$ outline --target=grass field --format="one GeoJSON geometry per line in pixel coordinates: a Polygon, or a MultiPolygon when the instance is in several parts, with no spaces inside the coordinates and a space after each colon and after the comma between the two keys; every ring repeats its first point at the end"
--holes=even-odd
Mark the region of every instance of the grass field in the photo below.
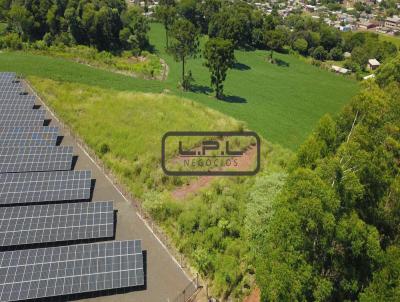
{"type": "Polygon", "coordinates": [[[161,137],[167,132],[181,129],[198,130],[198,125],[204,125],[205,130],[219,129],[229,131],[237,131],[242,126],[237,121],[193,101],[184,99],[174,96],[145,93],[124,92],[81,84],[61,82],[29,76],[29,80],[38,92],[65,123],[69,125],[89,146],[132,192],[136,197],[142,197],[142,193],[149,189],[161,191],[181,183],[184,179],[168,178],[163,174],[160,164],[161,150],[161,137]]]}
{"type": "Polygon", "coordinates": [[[319,118],[326,113],[336,113],[357,91],[357,82],[320,69],[304,62],[290,55],[276,54],[279,64],[270,64],[265,61],[266,52],[262,51],[245,52],[237,50],[236,55],[238,63],[234,70],[229,71],[225,86],[226,101],[219,101],[214,98],[210,87],[208,70],[204,67],[202,57],[188,61],[188,69],[192,70],[196,82],[193,92],[183,92],[177,87],[179,82],[181,65],[165,53],[164,34],[162,26],[154,23],[150,35],[150,39],[157,52],[169,65],[169,77],[165,82],[136,79],[102,70],[91,68],[84,65],[57,58],[53,58],[25,53],[11,53],[7,52],[0,54],[0,70],[13,70],[23,74],[71,82],[76,82],[108,89],[136,91],[157,93],[168,91],[173,94],[194,100],[235,118],[246,122],[249,128],[256,131],[269,141],[280,144],[286,148],[295,149],[308,135],[319,118]]]}
{"type": "Polygon", "coordinates": [[[380,40],[385,41],[391,42],[395,44],[398,48],[399,50],[400,48],[400,37],[386,35],[384,34],[380,34],[379,37],[380,40]]]}
{"type": "MultiPolygon", "coordinates": [[[[290,55],[276,54],[275,56],[281,63],[275,65],[265,62],[266,51],[255,51],[251,52],[237,51],[235,55],[239,64],[234,70],[229,71],[225,86],[225,92],[228,97],[226,101],[218,101],[214,98],[204,94],[203,92],[209,92],[210,83],[208,69],[204,67],[202,58],[188,61],[187,68],[191,70],[196,81],[198,93],[185,93],[185,96],[191,98],[236,118],[245,121],[251,129],[257,131],[268,140],[292,149],[296,148],[305,138],[320,117],[326,112],[335,113],[357,92],[357,83],[350,79],[342,77],[310,65],[290,55]]],[[[150,39],[161,57],[165,58],[170,68],[170,75],[167,81],[168,89],[174,89],[179,81],[181,65],[173,61],[171,57],[165,53],[164,31],[161,25],[155,23],[152,28],[150,39]]]]}

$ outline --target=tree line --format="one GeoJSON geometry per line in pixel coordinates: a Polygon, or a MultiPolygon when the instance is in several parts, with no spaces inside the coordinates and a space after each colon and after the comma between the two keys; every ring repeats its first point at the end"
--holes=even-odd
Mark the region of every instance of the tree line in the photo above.
{"type": "Polygon", "coordinates": [[[366,70],[368,60],[374,58],[382,63],[396,56],[398,52],[397,46],[391,42],[379,40],[378,34],[361,32],[355,33],[343,33],[319,20],[297,13],[293,13],[284,19],[278,15],[276,9],[269,15],[264,14],[249,4],[243,1],[206,0],[201,2],[193,0],[161,0],[156,11],[157,18],[164,25],[166,34],[166,47],[177,61],[182,62],[182,75],[181,84],[184,89],[190,89],[191,73],[186,74],[186,64],[187,58],[194,57],[199,54],[199,37],[203,34],[208,36],[210,43],[206,43],[203,52],[206,61],[205,65],[211,70],[211,83],[215,90],[218,98],[223,96],[223,83],[228,69],[233,67],[235,61],[233,49],[264,49],[268,51],[268,60],[274,64],[273,53],[292,51],[304,56],[309,56],[318,62],[327,60],[340,61],[345,59],[344,66],[359,75],[366,70]],[[210,56],[212,48],[215,54],[210,56]]]}
{"type": "Polygon", "coordinates": [[[9,39],[31,42],[42,40],[48,45],[57,44],[69,45],[78,44],[95,47],[100,51],[104,50],[116,52],[123,50],[131,50],[138,53],[149,45],[148,34],[149,28],[148,21],[142,14],[142,10],[135,6],[127,7],[125,0],[91,0],[87,1],[69,0],[18,0],[14,1],[8,0],[0,0],[0,16],[7,24],[7,30],[10,34],[9,39]]]}
{"type": "Polygon", "coordinates": [[[400,137],[400,56],[388,62],[378,70],[376,82],[367,82],[363,89],[337,117],[327,115],[322,118],[311,135],[299,149],[287,175],[278,175],[271,173],[265,177],[266,194],[254,201],[263,207],[261,219],[264,223],[252,233],[253,250],[255,254],[257,283],[261,290],[263,301],[398,301],[400,288],[400,137]]]}

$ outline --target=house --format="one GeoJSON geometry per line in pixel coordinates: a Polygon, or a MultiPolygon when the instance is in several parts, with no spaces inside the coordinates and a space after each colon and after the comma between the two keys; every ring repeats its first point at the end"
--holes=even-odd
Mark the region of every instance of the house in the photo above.
{"type": "Polygon", "coordinates": [[[365,21],[361,21],[357,23],[358,28],[360,29],[367,30],[373,28],[377,26],[378,25],[374,23],[369,21],[363,20],[365,21]]]}
{"type": "Polygon", "coordinates": [[[368,62],[368,66],[367,64],[368,69],[373,70],[377,69],[380,65],[380,62],[378,60],[374,59],[369,59],[368,62]]]}
{"type": "Polygon", "coordinates": [[[384,26],[391,29],[396,30],[400,30],[400,17],[396,16],[392,16],[394,17],[389,17],[385,19],[384,26]]]}

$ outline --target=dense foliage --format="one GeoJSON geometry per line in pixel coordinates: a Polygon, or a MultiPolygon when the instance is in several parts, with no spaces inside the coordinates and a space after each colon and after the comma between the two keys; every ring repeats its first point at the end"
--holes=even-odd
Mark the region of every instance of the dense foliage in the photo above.
{"type": "MultiPolygon", "coordinates": [[[[262,301],[395,301],[400,289],[400,269],[399,262],[400,242],[399,179],[400,165],[400,83],[391,77],[384,79],[386,71],[382,71],[381,86],[369,82],[337,118],[333,118],[327,115],[321,119],[314,132],[299,150],[286,181],[279,193],[275,194],[263,214],[265,223],[257,233],[255,244],[257,281],[262,291],[262,301]]],[[[396,62],[381,69],[398,66],[396,62]]]]}
{"type": "Polygon", "coordinates": [[[127,8],[126,2],[122,0],[94,0],[88,1],[66,0],[43,0],[13,1],[3,0],[0,6],[1,14],[7,23],[8,31],[17,35],[23,41],[30,41],[43,40],[47,45],[61,43],[66,45],[81,44],[95,47],[101,50],[109,50],[132,49],[138,52],[148,46],[147,33],[149,29],[145,18],[142,14],[141,10],[134,6],[127,8]]]}

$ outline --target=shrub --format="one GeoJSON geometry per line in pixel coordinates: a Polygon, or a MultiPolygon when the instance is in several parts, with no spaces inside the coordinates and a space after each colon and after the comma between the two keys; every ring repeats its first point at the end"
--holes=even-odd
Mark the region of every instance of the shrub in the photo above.
{"type": "Polygon", "coordinates": [[[343,60],[343,52],[341,48],[339,47],[334,47],[336,48],[332,48],[329,53],[329,58],[336,61],[340,61],[343,60]]]}
{"type": "Polygon", "coordinates": [[[110,148],[108,144],[106,143],[102,143],[100,147],[100,153],[102,156],[109,152],[110,150],[110,148]]]}
{"type": "Polygon", "coordinates": [[[323,61],[326,60],[326,59],[328,55],[327,51],[321,46],[319,46],[315,48],[312,53],[312,57],[317,60],[323,61]]]}
{"type": "Polygon", "coordinates": [[[23,48],[23,44],[22,40],[18,34],[14,33],[9,33],[3,37],[3,47],[8,48],[14,50],[20,50],[23,48]]]}
{"type": "Polygon", "coordinates": [[[304,54],[307,52],[308,47],[308,43],[305,39],[301,38],[297,39],[296,39],[293,44],[293,48],[299,52],[299,53],[304,54]]]}

